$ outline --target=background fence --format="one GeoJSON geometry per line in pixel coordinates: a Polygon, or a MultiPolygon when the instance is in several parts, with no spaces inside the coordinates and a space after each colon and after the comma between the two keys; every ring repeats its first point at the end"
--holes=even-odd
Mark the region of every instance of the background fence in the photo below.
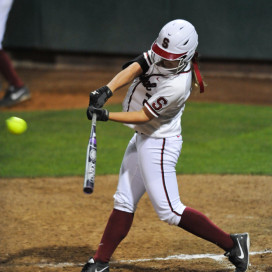
{"type": "Polygon", "coordinates": [[[272,22],[271,18],[272,6],[272,0],[189,0],[75,0],[15,0],[9,18],[4,42],[4,46],[9,49],[32,49],[52,51],[119,54],[137,54],[148,49],[156,38],[161,27],[170,20],[178,18],[183,18],[193,23],[198,31],[200,43],[199,48],[202,58],[219,59],[256,60],[272,60],[272,52],[271,48],[272,40],[272,22]]]}

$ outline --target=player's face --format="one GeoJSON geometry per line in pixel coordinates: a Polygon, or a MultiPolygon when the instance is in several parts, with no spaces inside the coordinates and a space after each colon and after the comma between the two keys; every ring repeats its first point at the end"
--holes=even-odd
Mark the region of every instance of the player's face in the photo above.
{"type": "Polygon", "coordinates": [[[179,60],[171,61],[163,59],[158,63],[157,64],[157,65],[168,69],[173,69],[178,67],[180,61],[179,60]]]}

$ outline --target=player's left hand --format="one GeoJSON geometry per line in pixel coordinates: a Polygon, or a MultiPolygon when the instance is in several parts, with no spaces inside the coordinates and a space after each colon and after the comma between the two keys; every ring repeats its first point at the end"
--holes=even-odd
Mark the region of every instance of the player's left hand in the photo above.
{"type": "Polygon", "coordinates": [[[87,109],[87,117],[90,121],[91,119],[92,121],[93,113],[96,113],[97,117],[97,121],[108,121],[109,117],[109,111],[106,109],[98,108],[92,107],[94,106],[89,106],[87,109]]]}
{"type": "Polygon", "coordinates": [[[108,86],[104,86],[94,91],[89,94],[89,106],[93,106],[97,108],[101,108],[105,104],[109,97],[110,98],[113,94],[111,90],[110,90],[108,86]]]}

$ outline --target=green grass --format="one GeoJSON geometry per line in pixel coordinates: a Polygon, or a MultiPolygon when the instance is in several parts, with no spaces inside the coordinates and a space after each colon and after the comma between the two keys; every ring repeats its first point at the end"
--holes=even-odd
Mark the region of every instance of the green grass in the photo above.
{"type": "MultiPolygon", "coordinates": [[[[251,174],[272,175],[272,120],[271,107],[249,106],[203,103],[188,103],[182,119],[183,133],[183,147],[177,167],[177,173],[245,174],[251,174]]],[[[90,123],[85,116],[85,109],[80,110],[48,111],[22,112],[1,112],[0,117],[0,177],[25,177],[48,176],[73,176],[78,175],[83,176],[85,165],[86,150],[90,132],[90,123]],[[11,116],[17,116],[26,120],[28,124],[28,129],[23,135],[11,135],[5,128],[5,119],[11,116]]],[[[123,154],[133,131],[121,124],[110,122],[97,123],[97,141],[98,145],[97,174],[118,174],[123,154]]],[[[118,105],[108,107],[112,110],[116,111],[122,108],[118,105]]]]}
{"type": "Polygon", "coordinates": [[[261,174],[272,175],[272,107],[251,106],[216,104],[198,104],[196,103],[187,105],[182,122],[183,126],[183,138],[184,142],[182,151],[177,169],[177,172],[188,173],[206,173],[229,174],[261,174]]]}

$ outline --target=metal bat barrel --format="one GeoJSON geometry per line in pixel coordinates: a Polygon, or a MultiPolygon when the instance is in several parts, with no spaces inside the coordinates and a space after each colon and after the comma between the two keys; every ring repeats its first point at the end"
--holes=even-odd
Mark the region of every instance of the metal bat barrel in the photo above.
{"type": "Polygon", "coordinates": [[[94,186],[95,173],[96,163],[96,139],[91,137],[88,146],[88,148],[89,152],[87,152],[86,165],[85,175],[84,182],[84,186],[83,191],[88,194],[90,194],[93,192],[94,186]]]}
{"type": "Polygon", "coordinates": [[[94,188],[95,173],[96,165],[96,154],[97,150],[96,137],[96,114],[93,114],[91,131],[90,136],[89,143],[88,141],[86,160],[85,172],[83,190],[85,193],[90,194],[93,192],[94,188]]]}

